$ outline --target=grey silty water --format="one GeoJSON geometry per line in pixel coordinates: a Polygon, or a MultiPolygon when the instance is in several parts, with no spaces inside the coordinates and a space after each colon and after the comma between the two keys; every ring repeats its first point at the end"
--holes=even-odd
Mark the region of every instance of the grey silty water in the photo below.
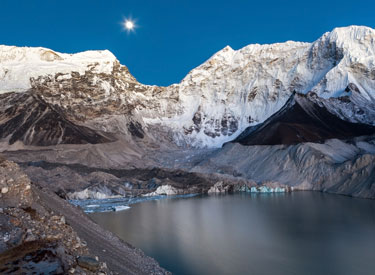
{"type": "Polygon", "coordinates": [[[119,212],[97,213],[90,214],[95,221],[154,258],[165,268],[176,274],[266,274],[356,274],[373,275],[375,268],[375,201],[313,192],[297,192],[282,194],[239,194],[220,196],[200,196],[189,198],[168,199],[148,201],[132,205],[130,209],[119,212]]]}

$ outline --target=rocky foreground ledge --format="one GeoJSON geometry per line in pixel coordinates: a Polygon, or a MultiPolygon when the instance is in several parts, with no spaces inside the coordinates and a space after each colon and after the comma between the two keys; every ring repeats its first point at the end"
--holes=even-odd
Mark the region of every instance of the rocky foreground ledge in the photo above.
{"type": "Polygon", "coordinates": [[[81,210],[73,206],[53,193],[33,183],[29,180],[16,163],[0,158],[0,274],[7,274],[20,273],[25,274],[46,272],[53,274],[170,274],[161,268],[155,260],[144,255],[143,252],[125,243],[116,236],[100,227],[89,219],[81,210]]]}

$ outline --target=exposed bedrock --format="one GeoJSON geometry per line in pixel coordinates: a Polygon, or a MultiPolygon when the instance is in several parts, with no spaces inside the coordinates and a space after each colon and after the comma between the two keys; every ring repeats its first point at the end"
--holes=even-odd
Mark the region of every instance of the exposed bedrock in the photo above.
{"type": "Polygon", "coordinates": [[[0,138],[8,140],[9,146],[19,141],[25,145],[44,146],[62,144],[81,144],[90,143],[92,144],[110,142],[111,138],[89,128],[72,122],[67,119],[64,114],[60,112],[57,106],[54,107],[46,103],[37,95],[28,92],[26,93],[14,93],[0,94],[0,138]]]}

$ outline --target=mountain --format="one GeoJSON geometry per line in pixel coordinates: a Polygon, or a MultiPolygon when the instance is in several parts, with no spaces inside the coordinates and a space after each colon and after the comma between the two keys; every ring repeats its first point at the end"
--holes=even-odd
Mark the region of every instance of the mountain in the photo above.
{"type": "MultiPolygon", "coordinates": [[[[264,122],[255,126],[250,126],[232,142],[238,142],[244,145],[265,145],[288,144],[296,144],[306,142],[323,142],[329,139],[346,139],[355,137],[375,134],[375,126],[361,123],[354,123],[341,118],[330,112],[324,105],[325,99],[318,98],[313,92],[306,95],[302,94],[293,94],[284,106],[277,112],[264,122]]],[[[349,97],[338,97],[340,98],[330,100],[335,102],[334,105],[339,105],[336,102],[346,102],[347,105],[352,104],[349,97]]]]}
{"type": "Polygon", "coordinates": [[[192,70],[180,83],[165,87],[149,86],[138,83],[125,66],[121,65],[109,51],[92,51],[69,55],[42,48],[21,48],[4,46],[0,46],[0,92],[29,92],[42,98],[47,104],[58,107],[63,114],[72,122],[86,125],[93,129],[123,135],[131,135],[129,128],[136,128],[142,132],[144,127],[160,130],[173,136],[174,142],[180,145],[189,145],[201,147],[220,147],[223,143],[234,139],[246,128],[263,122],[280,109],[287,101],[294,91],[304,94],[311,91],[321,98],[327,99],[348,96],[353,103],[354,111],[348,111],[343,108],[333,106],[329,111],[351,121],[374,125],[374,109],[367,104],[374,102],[375,68],[375,30],[367,27],[352,26],[344,28],[338,28],[324,35],[313,43],[288,42],[268,45],[249,45],[237,51],[227,47],[217,53],[200,66],[192,70]],[[352,98],[354,93],[358,93],[358,98],[352,98]],[[130,126],[131,122],[138,127],[130,126]]]}
{"type": "MultiPolygon", "coordinates": [[[[219,177],[228,176],[245,180],[277,180],[284,177],[280,173],[256,174],[247,173],[257,164],[246,156],[243,161],[236,158],[242,149],[250,154],[257,153],[265,160],[278,160],[278,169],[282,167],[280,157],[292,150],[291,160],[297,161],[305,151],[299,148],[311,148],[305,142],[326,144],[339,139],[350,147],[361,136],[367,137],[345,161],[355,171],[356,160],[364,155],[373,156],[371,136],[375,126],[375,30],[368,27],[352,26],[329,31],[312,43],[289,42],[266,45],[252,44],[236,51],[227,46],[189,73],[180,83],[162,87],[140,84],[110,51],[90,51],[74,54],[66,54],[43,48],[0,46],[0,150],[5,156],[35,172],[35,163],[47,162],[41,169],[48,174],[52,165],[79,165],[86,167],[108,169],[103,172],[111,175],[91,176],[81,171],[82,183],[87,178],[97,183],[104,178],[113,178],[113,169],[126,169],[126,176],[137,169],[136,186],[156,186],[149,183],[154,177],[162,182],[167,179],[178,182],[177,177],[167,176],[175,173],[191,177],[174,169],[209,175],[221,171],[219,177]],[[269,155],[260,154],[253,145],[260,145],[269,155]],[[155,174],[150,172],[155,167],[162,170],[155,174]],[[276,148],[282,148],[283,154],[276,154],[276,148]],[[225,165],[219,159],[229,161],[225,165]],[[232,141],[237,144],[225,144],[232,141]],[[241,169],[236,166],[241,162],[241,169]]],[[[351,184],[346,181],[344,187],[329,189],[334,192],[370,197],[374,195],[364,182],[365,177],[356,177],[351,184]],[[366,191],[351,192],[352,184],[364,187],[366,191]]],[[[337,166],[336,161],[326,162],[326,171],[337,166]]],[[[315,172],[322,168],[321,162],[311,162],[315,172]]],[[[313,175],[308,186],[317,190],[325,189],[313,184],[313,175]]],[[[72,189],[89,188],[90,184],[82,184],[72,189]]],[[[71,166],[63,166],[67,175],[71,166]]],[[[298,181],[290,181],[290,185],[299,185],[298,181]]],[[[371,164],[363,161],[368,170],[371,164]]],[[[115,185],[124,180],[118,178],[115,185]]]]}
{"type": "Polygon", "coordinates": [[[41,146],[61,144],[77,144],[92,143],[92,144],[108,142],[112,140],[84,126],[76,125],[68,120],[63,113],[59,112],[58,108],[45,103],[40,97],[27,93],[8,93],[0,95],[0,118],[3,122],[0,126],[0,138],[7,139],[10,145],[14,144],[17,140],[26,145],[32,145],[41,146]]]}
{"type": "Polygon", "coordinates": [[[312,190],[346,195],[364,198],[375,199],[375,136],[370,137],[353,139],[348,142],[335,139],[328,140],[323,143],[313,143],[309,142],[289,145],[257,145],[249,146],[238,143],[228,143],[220,150],[214,152],[193,169],[194,172],[200,173],[228,175],[236,178],[251,179],[256,182],[275,182],[289,186],[296,190],[312,190]]]}

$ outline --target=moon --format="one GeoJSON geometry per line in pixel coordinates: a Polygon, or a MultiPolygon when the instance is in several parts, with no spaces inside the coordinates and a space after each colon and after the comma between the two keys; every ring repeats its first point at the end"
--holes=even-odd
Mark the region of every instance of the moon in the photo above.
{"type": "Polygon", "coordinates": [[[135,28],[135,24],[133,20],[129,19],[125,19],[123,23],[123,25],[125,29],[125,30],[129,31],[129,32],[134,30],[135,28]]]}

